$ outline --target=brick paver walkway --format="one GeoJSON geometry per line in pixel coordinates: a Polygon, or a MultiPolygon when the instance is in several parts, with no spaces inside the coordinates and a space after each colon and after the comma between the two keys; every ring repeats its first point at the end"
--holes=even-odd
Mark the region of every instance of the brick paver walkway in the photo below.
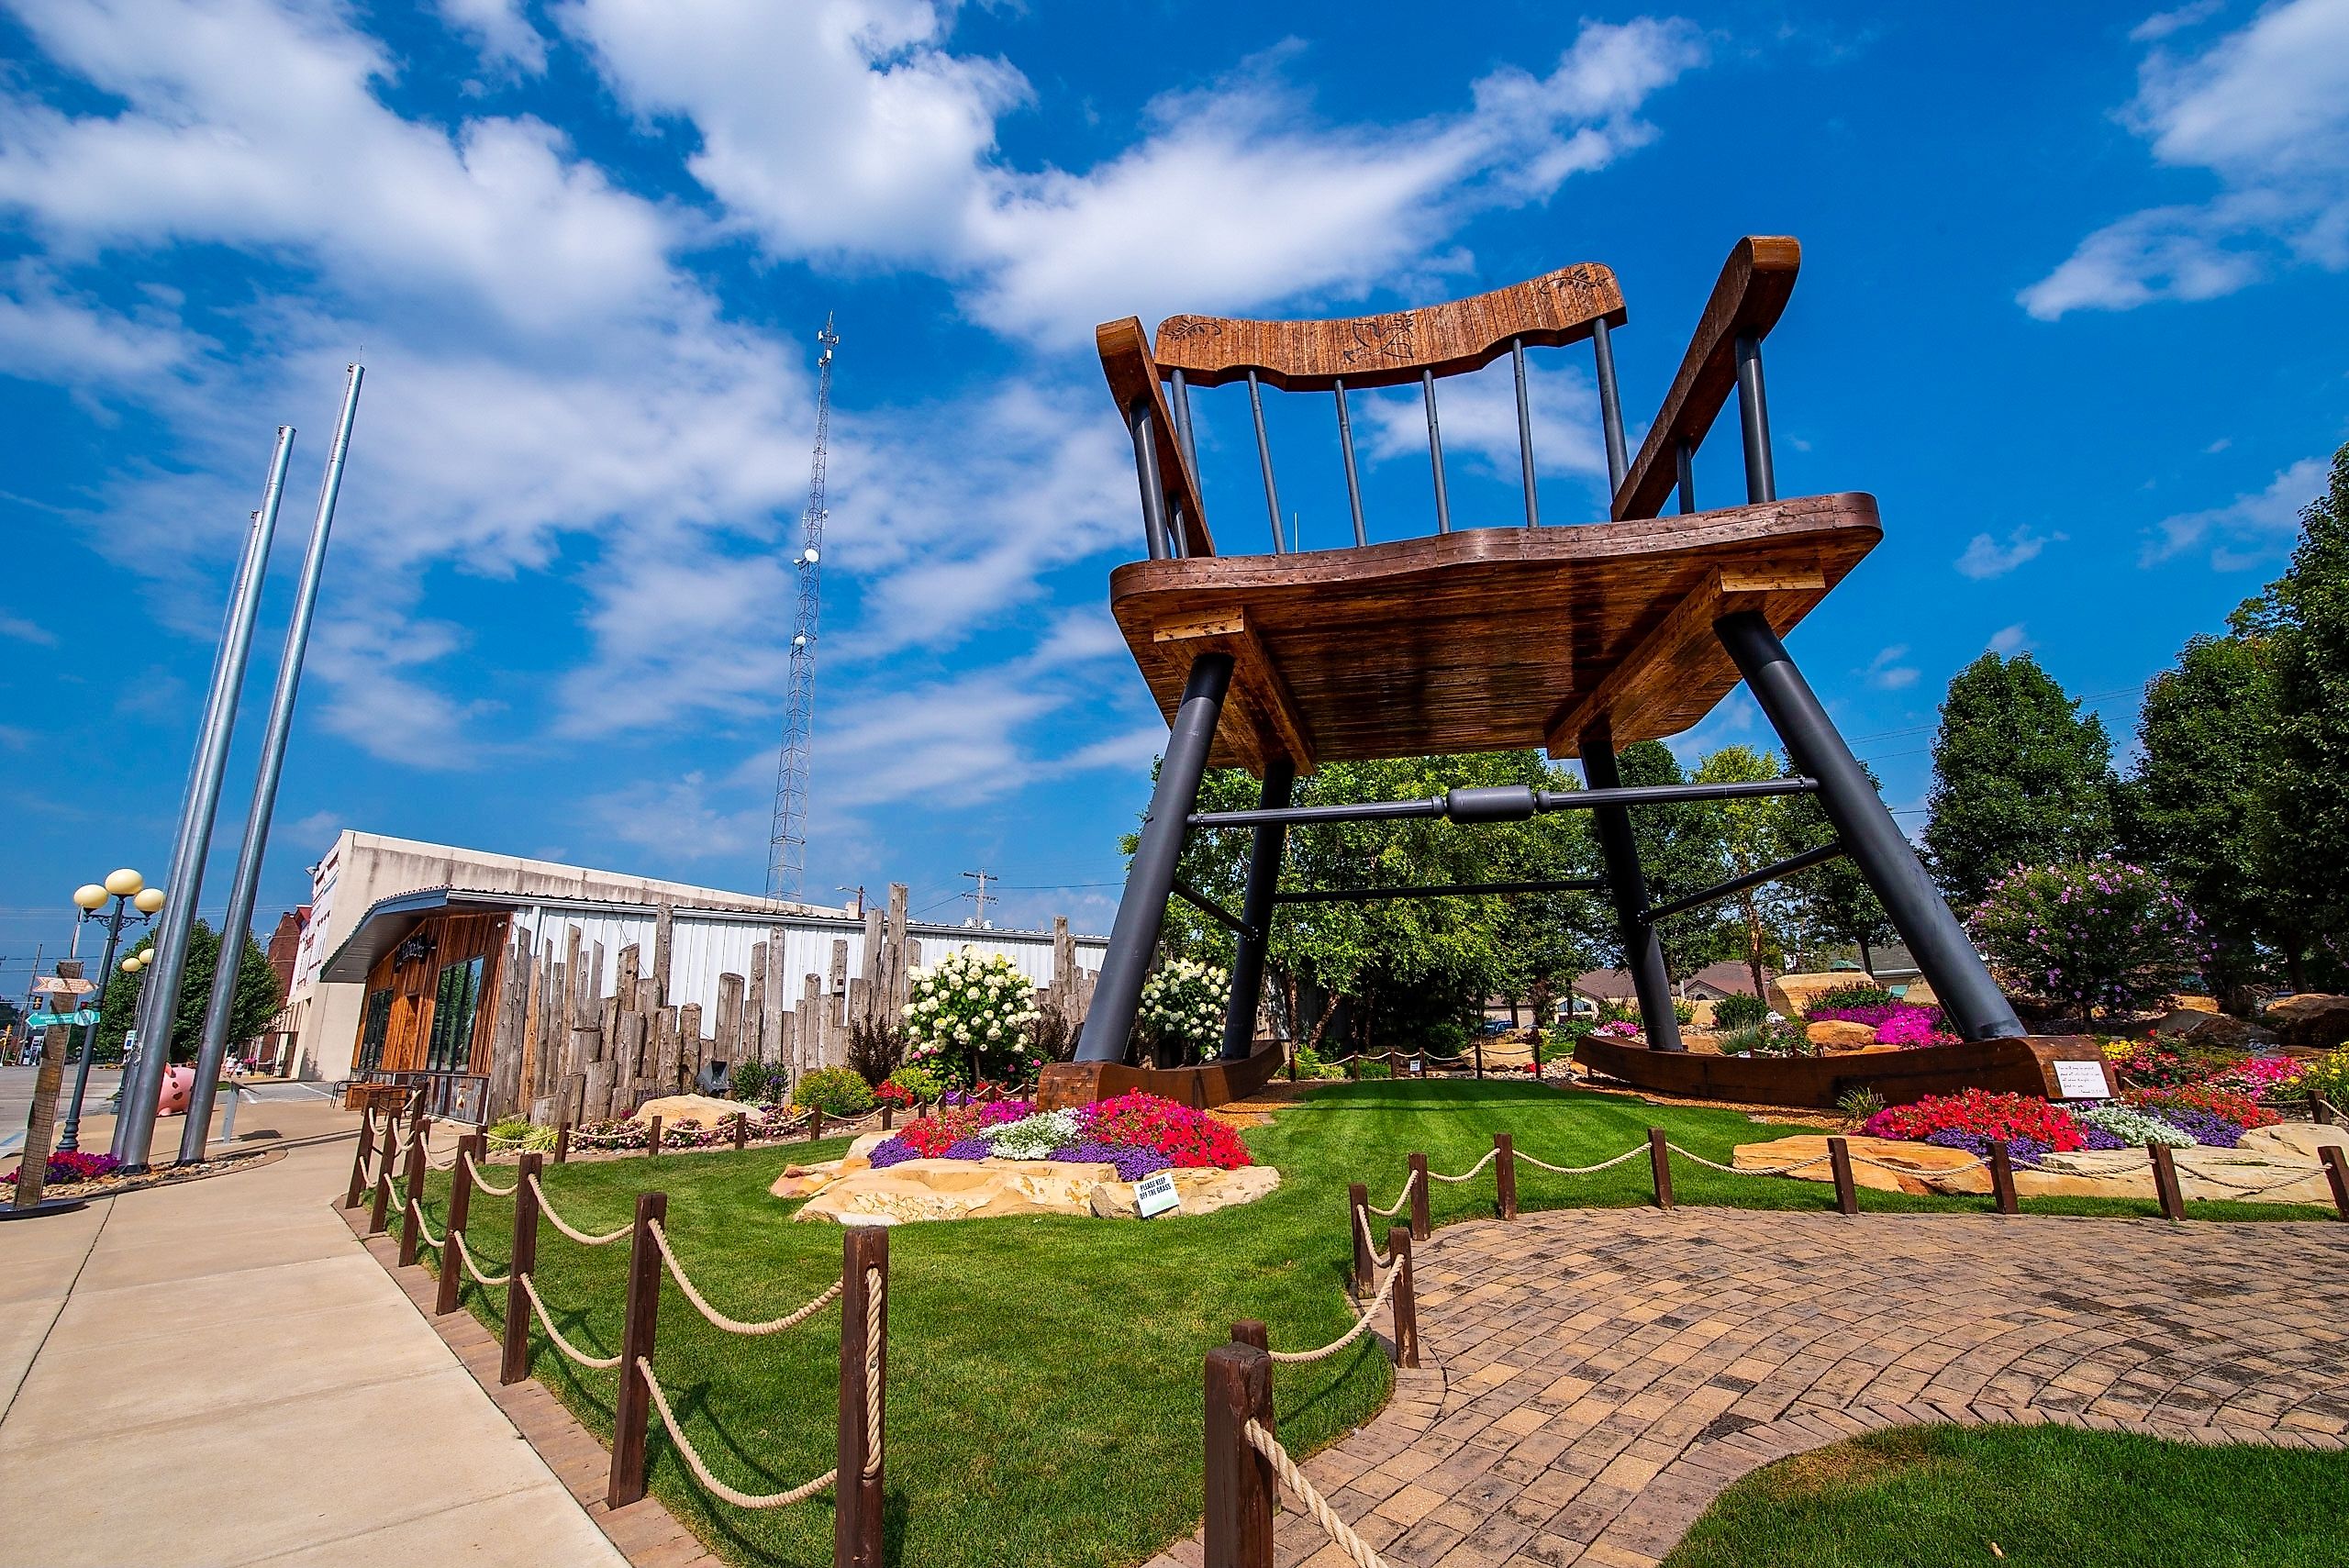
{"type": "MultiPolygon", "coordinates": [[[[2060,1422],[2208,1441],[2245,1441],[2341,1449],[2349,1431],[2349,1325],[2337,1307],[2349,1287],[2349,1227],[2334,1223],[2229,1225],[2051,1218],[1856,1217],[1685,1209],[1556,1212],[1444,1229],[1416,1258],[1424,1367],[1399,1373],[1395,1401],[1373,1422],[1305,1464],[1307,1474],[1389,1563],[1414,1568],[1653,1568],[1721,1489],[1756,1466],[1876,1428],[1925,1422],[2060,1422]]],[[[1341,1568],[1346,1559],[1289,1503],[1277,1528],[1281,1563],[1341,1568]]],[[[1164,1552],[1152,1568],[1181,1568],[1200,1562],[1196,1540],[1164,1552]]]]}

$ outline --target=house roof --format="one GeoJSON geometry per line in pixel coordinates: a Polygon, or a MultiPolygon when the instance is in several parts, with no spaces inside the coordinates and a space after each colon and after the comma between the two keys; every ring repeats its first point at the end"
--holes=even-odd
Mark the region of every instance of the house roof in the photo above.
{"type": "MultiPolygon", "coordinates": [[[[1573,982],[1572,992],[1596,1000],[1630,1001],[1637,995],[1629,971],[1615,969],[1589,971],[1573,982]]],[[[1703,984],[1726,993],[1753,995],[1751,973],[1743,962],[1725,962],[1711,964],[1689,976],[1687,984],[1703,984]]]]}

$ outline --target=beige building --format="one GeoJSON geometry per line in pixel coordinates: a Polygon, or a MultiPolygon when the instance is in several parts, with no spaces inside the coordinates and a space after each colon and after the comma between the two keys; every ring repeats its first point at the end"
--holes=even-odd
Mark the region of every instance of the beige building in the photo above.
{"type": "Polygon", "coordinates": [[[543,896],[638,906],[669,903],[706,909],[845,917],[848,912],[837,907],[775,901],[723,890],[345,829],[313,869],[308,921],[302,930],[286,1003],[275,1026],[293,1037],[295,1069],[302,1077],[335,1082],[349,1077],[365,989],[363,982],[328,981],[322,974],[328,962],[377,903],[401,894],[437,889],[543,896]]]}

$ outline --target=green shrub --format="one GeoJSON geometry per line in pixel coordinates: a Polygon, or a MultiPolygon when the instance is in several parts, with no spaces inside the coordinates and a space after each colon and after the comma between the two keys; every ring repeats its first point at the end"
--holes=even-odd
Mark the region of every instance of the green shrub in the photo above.
{"type": "Polygon", "coordinates": [[[1364,1056],[1357,1064],[1359,1079],[1364,1081],[1386,1080],[1393,1076],[1386,1058],[1383,1054],[1376,1056],[1364,1056]]]}
{"type": "Polygon", "coordinates": [[[1690,1001],[1675,998],[1672,1004],[1672,1009],[1675,1019],[1678,1024],[1685,1027],[1694,1023],[1696,1005],[1690,1001]]]}
{"type": "Polygon", "coordinates": [[[1864,1123],[1887,1106],[1882,1095],[1870,1088],[1861,1087],[1848,1091],[1839,1097],[1836,1103],[1839,1114],[1855,1123],[1864,1123]]]}
{"type": "Polygon", "coordinates": [[[911,1094],[918,1104],[930,1104],[939,1100],[946,1086],[938,1075],[922,1066],[908,1064],[898,1068],[889,1075],[887,1081],[911,1094]]]}
{"type": "Polygon", "coordinates": [[[1319,1051],[1309,1046],[1299,1045],[1293,1052],[1297,1075],[1299,1079],[1330,1077],[1337,1075],[1339,1070],[1330,1068],[1324,1061],[1319,1051]]]}
{"type": "Polygon", "coordinates": [[[1787,1022],[1771,1023],[1767,1021],[1723,1035],[1719,1042],[1723,1054],[1749,1054],[1757,1056],[1804,1057],[1818,1055],[1819,1049],[1808,1037],[1801,1026],[1787,1022]]]}
{"type": "Polygon", "coordinates": [[[1765,1022],[1770,1010],[1766,1002],[1760,996],[1742,994],[1733,994],[1720,1000],[1714,1005],[1713,1020],[1716,1029],[1725,1031],[1746,1028],[1765,1022]]]}
{"type": "Polygon", "coordinates": [[[788,1086],[788,1069],[778,1063],[768,1063],[753,1060],[735,1064],[731,1070],[729,1080],[730,1098],[752,1105],[766,1104],[779,1098],[788,1086]]]}
{"type": "Polygon", "coordinates": [[[1831,989],[1815,995],[1803,1009],[1803,1017],[1809,1020],[1832,1010],[1893,1006],[1900,1000],[1888,991],[1872,984],[1855,984],[1831,989]]]}
{"type": "Polygon", "coordinates": [[[487,1128],[486,1133],[493,1148],[514,1150],[548,1151],[554,1148],[557,1135],[554,1128],[536,1126],[524,1118],[516,1117],[501,1120],[487,1128]]]}
{"type": "Polygon", "coordinates": [[[1598,1022],[1592,1018],[1578,1016],[1561,1020],[1553,1029],[1542,1032],[1549,1040],[1561,1042],[1565,1049],[1570,1051],[1573,1044],[1592,1034],[1598,1027],[1598,1022]]]}
{"type": "Polygon", "coordinates": [[[818,1068],[802,1075],[794,1092],[794,1103],[803,1106],[821,1109],[828,1115],[846,1118],[862,1115],[874,1105],[871,1087],[861,1075],[845,1067],[818,1068]]]}

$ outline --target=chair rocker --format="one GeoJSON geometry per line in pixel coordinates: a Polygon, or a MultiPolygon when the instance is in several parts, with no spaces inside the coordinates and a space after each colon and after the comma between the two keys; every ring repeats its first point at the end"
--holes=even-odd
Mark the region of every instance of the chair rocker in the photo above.
{"type": "Polygon", "coordinates": [[[1097,328],[1099,355],[1135,452],[1148,556],[1112,572],[1112,611],[1172,730],[1077,1051],[1078,1064],[1121,1064],[1170,895],[1198,901],[1238,937],[1221,1055],[1227,1069],[1259,1055],[1253,1024],[1286,827],[1304,821],[1435,815],[1459,822],[1521,819],[1544,810],[1590,809],[1651,1050],[1681,1051],[1656,920],[1845,852],[1864,873],[1965,1040],[2021,1037],[2014,1014],[1781,641],[1881,537],[1875,499],[1857,492],[1783,499],[1776,495],[1760,348],[1789,298],[1800,255],[1792,238],[1742,239],[1726,262],[1668,393],[1637,455],[1627,453],[1609,337],[1627,317],[1613,272],[1586,262],[1471,299],[1376,317],[1277,323],[1179,315],[1161,324],[1152,342],[1133,317],[1097,328]],[[1758,793],[1816,793],[1838,836],[1833,846],[1651,908],[1629,817],[1642,805],[1758,793]],[[1613,498],[1610,520],[1563,528],[1541,523],[1525,374],[1526,351],[1591,341],[1613,498]],[[1436,382],[1508,358],[1514,363],[1524,500],[1522,522],[1455,529],[1444,482],[1436,382]],[[1584,762],[1587,790],[1468,789],[1429,800],[1294,808],[1293,780],[1319,762],[1537,747],[1584,762]],[[1425,400],[1436,506],[1433,536],[1366,543],[1347,398],[1351,391],[1418,383],[1425,400]],[[1332,395],[1355,541],[1351,549],[1284,553],[1275,477],[1263,417],[1263,389],[1332,395]],[[1767,783],[1623,788],[1616,768],[1619,747],[1679,733],[1701,720],[1742,678],[1784,744],[1795,776],[1767,783]],[[1249,389],[1274,548],[1270,555],[1219,554],[1200,493],[1189,414],[1189,389],[1240,382],[1249,389]],[[1241,910],[1221,910],[1176,882],[1176,864],[1187,831],[1246,828],[1255,835],[1241,910]],[[1735,388],[1747,489],[1744,506],[1698,511],[1690,462],[1735,388]],[[1197,813],[1201,773],[1210,765],[1244,767],[1264,781],[1258,811],[1197,813]]]}

